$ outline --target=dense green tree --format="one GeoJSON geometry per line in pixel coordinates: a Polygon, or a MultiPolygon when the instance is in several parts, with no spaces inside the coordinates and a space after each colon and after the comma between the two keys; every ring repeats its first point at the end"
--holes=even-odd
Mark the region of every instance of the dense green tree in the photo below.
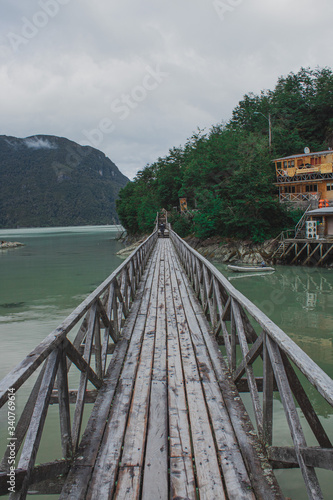
{"type": "Polygon", "coordinates": [[[170,210],[178,204],[178,197],[187,197],[189,210],[185,217],[175,213],[171,214],[174,227],[181,236],[193,232],[201,239],[216,235],[260,241],[277,235],[283,228],[292,226],[297,213],[287,212],[279,202],[274,184],[275,178],[272,159],[278,157],[302,152],[306,145],[313,150],[326,149],[333,144],[333,74],[329,68],[313,70],[302,68],[298,73],[279,78],[275,89],[262,91],[258,96],[248,92],[236,107],[229,122],[215,125],[208,132],[198,129],[187,141],[184,146],[171,149],[167,155],[139,172],[135,180],[122,190],[117,205],[120,218],[129,232],[148,231],[152,229],[156,211],[165,208],[170,210]],[[272,144],[270,149],[268,143],[269,115],[271,119],[272,144]]]}

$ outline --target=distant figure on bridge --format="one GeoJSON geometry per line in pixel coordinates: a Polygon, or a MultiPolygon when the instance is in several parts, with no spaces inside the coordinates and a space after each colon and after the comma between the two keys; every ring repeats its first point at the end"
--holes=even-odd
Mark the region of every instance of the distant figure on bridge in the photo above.
{"type": "Polygon", "coordinates": [[[166,224],[162,223],[160,225],[160,231],[163,238],[164,238],[165,225],[166,224]]]}

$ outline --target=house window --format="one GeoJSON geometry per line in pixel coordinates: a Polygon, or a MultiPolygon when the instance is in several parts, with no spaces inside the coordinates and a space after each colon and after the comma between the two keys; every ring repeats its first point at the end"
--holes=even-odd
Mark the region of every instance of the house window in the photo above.
{"type": "Polygon", "coordinates": [[[283,189],[285,189],[284,192],[287,193],[295,193],[296,191],[296,190],[295,186],[287,186],[283,189]]]}
{"type": "Polygon", "coordinates": [[[308,192],[317,192],[318,190],[318,185],[314,184],[315,185],[306,185],[306,187],[305,191],[308,192]]]}
{"type": "Polygon", "coordinates": [[[333,192],[333,184],[328,183],[326,187],[327,191],[331,191],[332,190],[333,192]]]}

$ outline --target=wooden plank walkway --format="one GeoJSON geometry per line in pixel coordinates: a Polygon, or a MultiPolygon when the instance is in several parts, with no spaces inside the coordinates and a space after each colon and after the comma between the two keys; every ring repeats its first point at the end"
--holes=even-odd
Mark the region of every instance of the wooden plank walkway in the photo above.
{"type": "Polygon", "coordinates": [[[254,435],[235,387],[232,383],[215,339],[210,333],[209,325],[180,264],[172,243],[169,239],[159,239],[150,257],[124,328],[122,338],[117,344],[103,385],[98,395],[78,452],[61,493],[60,499],[141,499],[148,500],[169,499],[270,499],[283,498],[259,447],[254,446],[254,435]]]}

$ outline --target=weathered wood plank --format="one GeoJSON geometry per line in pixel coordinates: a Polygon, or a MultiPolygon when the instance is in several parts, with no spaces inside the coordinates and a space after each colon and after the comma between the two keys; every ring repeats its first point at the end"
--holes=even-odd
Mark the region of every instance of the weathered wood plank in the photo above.
{"type": "MultiPolygon", "coordinates": [[[[34,467],[31,473],[31,480],[30,489],[33,489],[35,484],[39,483],[44,480],[51,480],[55,483],[57,480],[58,476],[65,476],[68,472],[71,465],[70,461],[63,460],[49,463],[42,464],[34,467]]],[[[7,472],[0,472],[0,496],[8,495],[8,477],[7,472]]],[[[18,491],[21,489],[23,481],[26,475],[26,471],[21,469],[16,469],[15,474],[16,490],[18,491]]],[[[54,493],[57,494],[58,490],[54,493]]],[[[51,492],[53,490],[48,490],[51,492]]]]}
{"type": "MultiPolygon", "coordinates": [[[[102,366],[102,350],[101,335],[100,324],[97,317],[94,335],[94,344],[95,350],[94,348],[95,360],[95,370],[98,377],[98,378],[102,379],[104,375],[103,369],[102,366]]],[[[90,352],[90,358],[92,354],[92,348],[90,352]]]]}
{"type": "MultiPolygon", "coordinates": [[[[305,463],[309,467],[315,467],[333,471],[333,449],[329,448],[330,449],[312,447],[304,448],[300,447],[300,451],[305,463]]],[[[290,447],[270,447],[268,450],[269,458],[274,468],[280,468],[299,467],[299,465],[295,449],[290,447]]]]}
{"type": "Polygon", "coordinates": [[[264,336],[263,363],[264,384],[263,391],[263,425],[264,437],[265,441],[268,445],[272,445],[273,431],[273,396],[274,384],[275,380],[274,378],[274,374],[266,344],[267,335],[265,332],[264,336]]]}
{"type": "Polygon", "coordinates": [[[320,259],[317,263],[316,266],[318,266],[323,263],[326,258],[332,250],[333,249],[333,245],[331,245],[327,251],[325,253],[320,259]]]}
{"type": "Polygon", "coordinates": [[[68,386],[67,369],[66,356],[65,351],[63,346],[59,349],[61,349],[60,359],[57,377],[58,383],[58,391],[59,411],[61,435],[62,448],[63,458],[71,458],[73,451],[71,432],[70,403],[69,399],[68,386]]]}
{"type": "Polygon", "coordinates": [[[180,499],[193,500],[197,500],[197,496],[196,487],[194,479],[194,475],[191,473],[193,470],[193,461],[191,457],[185,456],[170,457],[170,498],[173,500],[180,499]],[[189,470],[190,475],[186,475],[189,470]]]}
{"type": "Polygon", "coordinates": [[[162,500],[168,497],[168,418],[166,402],[167,402],[167,386],[165,381],[153,380],[151,388],[149,418],[146,452],[145,453],[145,465],[143,477],[143,489],[142,498],[149,500],[162,500]]]}
{"type": "Polygon", "coordinates": [[[121,466],[119,470],[119,476],[117,482],[117,486],[114,498],[118,500],[135,500],[140,498],[141,474],[141,467],[131,466],[125,467],[121,466]]]}
{"type": "MultiPolygon", "coordinates": [[[[95,389],[91,389],[93,390],[86,390],[85,395],[85,404],[94,404],[97,398],[99,391],[95,389]]],[[[70,389],[72,390],[68,390],[68,399],[70,404],[74,404],[76,403],[78,390],[76,389],[70,389]]],[[[57,390],[53,390],[51,396],[50,401],[50,405],[60,404],[59,403],[59,391],[57,390]]]]}
{"type": "MultiPolygon", "coordinates": [[[[239,393],[246,392],[250,392],[249,386],[248,382],[246,378],[243,378],[239,379],[236,385],[237,388],[239,393]]],[[[256,377],[255,380],[258,392],[263,392],[264,390],[264,377],[256,377]]],[[[273,386],[273,392],[278,392],[278,388],[276,383],[274,379],[273,386]]]]}

